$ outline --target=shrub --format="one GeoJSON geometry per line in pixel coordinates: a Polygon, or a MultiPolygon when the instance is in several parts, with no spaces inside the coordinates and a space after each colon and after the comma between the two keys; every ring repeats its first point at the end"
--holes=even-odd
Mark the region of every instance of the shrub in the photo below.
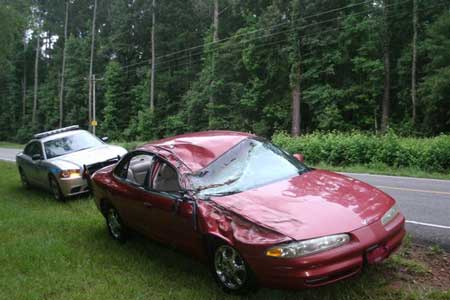
{"type": "Polygon", "coordinates": [[[357,164],[366,165],[381,164],[392,167],[411,167],[427,171],[447,172],[450,171],[450,136],[445,135],[429,138],[410,138],[400,137],[392,133],[381,136],[358,132],[344,133],[333,132],[329,133],[321,133],[317,132],[296,138],[291,137],[285,133],[278,133],[273,136],[273,142],[291,153],[302,153],[305,157],[308,163],[313,164],[324,163],[336,166],[352,165],[357,164]]]}

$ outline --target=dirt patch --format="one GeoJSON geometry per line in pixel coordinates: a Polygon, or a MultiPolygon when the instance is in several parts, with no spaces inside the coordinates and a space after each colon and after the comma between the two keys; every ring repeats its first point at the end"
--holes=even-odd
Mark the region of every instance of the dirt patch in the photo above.
{"type": "Polygon", "coordinates": [[[392,267],[387,270],[389,277],[393,278],[390,284],[391,288],[400,289],[407,285],[412,285],[419,286],[425,289],[437,289],[443,291],[450,290],[450,253],[444,251],[438,248],[424,246],[415,244],[412,244],[401,249],[395,256],[390,259],[392,267]]]}

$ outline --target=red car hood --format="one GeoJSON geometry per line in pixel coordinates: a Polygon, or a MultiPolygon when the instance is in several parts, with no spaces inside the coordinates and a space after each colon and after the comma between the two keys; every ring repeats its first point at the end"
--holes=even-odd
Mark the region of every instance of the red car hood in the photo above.
{"type": "Polygon", "coordinates": [[[321,170],[314,170],[304,174],[233,195],[211,198],[215,203],[255,223],[278,232],[294,239],[299,240],[340,233],[350,232],[380,219],[383,215],[396,201],[381,191],[363,182],[343,175],[321,170]]]}

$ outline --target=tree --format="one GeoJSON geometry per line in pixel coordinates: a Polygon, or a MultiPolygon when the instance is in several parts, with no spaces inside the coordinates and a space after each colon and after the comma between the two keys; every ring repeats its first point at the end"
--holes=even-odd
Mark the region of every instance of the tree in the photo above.
{"type": "Polygon", "coordinates": [[[391,102],[390,96],[391,82],[391,75],[390,40],[391,36],[389,20],[389,14],[390,0],[383,0],[383,20],[384,24],[383,37],[383,44],[384,78],[384,91],[382,103],[381,133],[385,133],[388,127],[389,123],[390,108],[391,102]]]}
{"type": "MultiPolygon", "coordinates": [[[[215,75],[215,65],[216,61],[215,56],[215,51],[213,50],[211,54],[212,65],[211,72],[211,92],[209,98],[209,128],[213,127],[215,99],[214,95],[215,75]]],[[[212,43],[214,44],[213,49],[219,40],[219,0],[214,0],[213,17],[213,34],[212,43]]]]}
{"type": "Polygon", "coordinates": [[[151,40],[151,72],[150,93],[150,110],[154,112],[154,89],[156,70],[156,59],[155,46],[156,14],[156,0],[152,0],[152,19],[151,40]]]}
{"type": "Polygon", "coordinates": [[[38,32],[35,37],[36,41],[35,54],[34,76],[34,87],[33,100],[32,121],[33,126],[37,125],[36,124],[37,107],[38,95],[39,67],[40,46],[40,39],[39,32],[38,32]]]}
{"type": "Polygon", "coordinates": [[[412,52],[412,56],[411,79],[411,91],[412,113],[412,125],[414,126],[416,122],[416,114],[417,92],[416,84],[417,80],[416,78],[417,70],[417,47],[418,25],[418,5],[417,0],[413,0],[413,33],[412,48],[413,48],[412,52]]]}
{"type": "Polygon", "coordinates": [[[64,33],[64,44],[63,49],[62,66],[60,84],[59,105],[59,127],[61,128],[63,125],[63,114],[64,110],[63,109],[64,87],[65,70],[66,56],[66,49],[67,33],[68,19],[69,7],[70,3],[69,0],[65,0],[65,7],[66,5],[65,12],[64,33]]]}

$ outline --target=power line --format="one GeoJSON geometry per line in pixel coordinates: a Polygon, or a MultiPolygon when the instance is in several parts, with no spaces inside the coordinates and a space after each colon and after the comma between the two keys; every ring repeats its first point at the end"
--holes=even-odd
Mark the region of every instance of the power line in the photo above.
{"type": "MultiPolygon", "coordinates": [[[[207,50],[201,49],[195,54],[189,53],[188,55],[181,57],[163,61],[161,62],[157,62],[157,64],[163,64],[169,62],[188,58],[193,55],[210,53],[215,51],[221,47],[232,47],[236,45],[220,45],[219,42],[229,40],[238,37],[251,34],[257,32],[265,31],[273,28],[278,26],[279,24],[272,26],[268,27],[241,34],[237,34],[227,38],[225,38],[216,42],[205,43],[194,47],[184,49],[160,56],[156,58],[158,60],[164,57],[172,56],[176,54],[192,50],[193,49],[213,44],[219,45],[215,48],[207,50]]],[[[320,21],[320,22],[304,25],[291,26],[291,27],[283,31],[279,31],[272,33],[260,36],[253,39],[240,41],[238,44],[251,42],[252,41],[270,37],[299,30],[307,29],[308,28],[339,20],[344,19],[349,16],[341,16],[320,21]]],[[[144,64],[149,64],[149,59],[144,61],[135,63],[128,65],[122,66],[122,69],[129,68],[137,66],[144,64]]],[[[368,10],[352,14],[352,16],[358,15],[362,15],[373,11],[373,9],[368,9],[368,10]]],[[[392,4],[386,7],[396,6],[412,1],[410,0],[406,0],[399,3],[392,4]]],[[[337,11],[337,9],[332,10],[314,15],[313,16],[321,15],[335,11],[337,11]]],[[[359,3],[365,3],[369,1],[367,1],[359,3]]],[[[303,18],[311,18],[312,16],[303,18]]]]}

